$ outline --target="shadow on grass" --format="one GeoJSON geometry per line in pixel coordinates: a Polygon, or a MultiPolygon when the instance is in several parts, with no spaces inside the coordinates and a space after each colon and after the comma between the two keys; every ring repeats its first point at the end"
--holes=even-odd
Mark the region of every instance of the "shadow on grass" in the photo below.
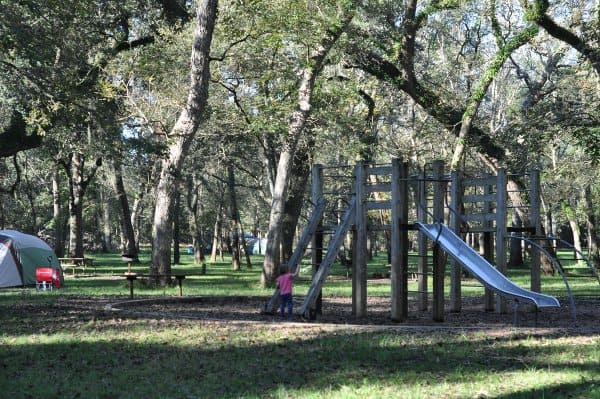
{"type": "Polygon", "coordinates": [[[2,394],[12,398],[49,397],[119,398],[162,397],[168,398],[203,397],[233,398],[244,397],[329,397],[344,396],[355,397],[476,397],[478,391],[502,398],[556,397],[589,398],[599,397],[598,360],[598,338],[531,336],[514,333],[495,336],[482,332],[472,333],[385,331],[366,332],[352,329],[329,329],[325,326],[303,326],[281,323],[231,325],[224,322],[172,320],[150,317],[117,315],[88,309],[61,308],[35,302],[12,305],[3,300],[0,304],[0,383],[2,394]],[[561,376],[569,376],[570,382],[555,381],[561,376]]]}
{"type": "Polygon", "coordinates": [[[577,383],[561,383],[555,384],[541,388],[537,388],[495,396],[497,399],[509,399],[548,398],[584,398],[595,399],[600,398],[600,378],[591,380],[587,380],[577,383]]]}

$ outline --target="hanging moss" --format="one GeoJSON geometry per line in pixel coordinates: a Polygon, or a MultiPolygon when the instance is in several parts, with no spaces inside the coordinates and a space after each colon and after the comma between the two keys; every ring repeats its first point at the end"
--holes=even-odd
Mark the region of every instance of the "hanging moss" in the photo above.
{"type": "Polygon", "coordinates": [[[542,18],[547,11],[549,7],[549,2],[546,0],[536,0],[533,4],[526,7],[525,13],[524,17],[525,21],[532,22],[536,22],[542,19],[542,18]]]}
{"type": "Polygon", "coordinates": [[[490,84],[497,75],[504,63],[515,50],[527,43],[538,34],[539,30],[537,26],[531,25],[509,40],[499,51],[478,82],[470,98],[463,116],[463,121],[474,116],[480,103],[485,95],[490,84]]]}

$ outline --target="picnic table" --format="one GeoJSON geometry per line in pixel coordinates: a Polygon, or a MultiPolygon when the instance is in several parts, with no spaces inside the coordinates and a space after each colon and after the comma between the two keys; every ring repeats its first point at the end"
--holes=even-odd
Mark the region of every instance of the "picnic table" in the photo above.
{"type": "Polygon", "coordinates": [[[139,274],[132,272],[128,272],[123,275],[129,282],[130,294],[130,298],[133,299],[134,295],[134,286],[133,284],[135,280],[140,279],[157,278],[164,277],[169,278],[174,277],[177,281],[179,288],[179,296],[182,297],[182,283],[186,276],[185,274],[139,274]]]}
{"type": "Polygon", "coordinates": [[[61,268],[66,272],[68,268],[72,268],[72,276],[75,276],[78,269],[82,270],[84,274],[88,266],[94,268],[94,275],[96,272],[96,267],[94,264],[94,259],[87,257],[65,257],[63,258],[58,258],[61,268]]]}

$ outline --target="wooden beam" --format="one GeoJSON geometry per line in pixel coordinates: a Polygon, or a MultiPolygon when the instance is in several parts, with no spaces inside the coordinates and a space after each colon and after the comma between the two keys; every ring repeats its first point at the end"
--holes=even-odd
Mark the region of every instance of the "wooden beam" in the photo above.
{"type": "MultiPolygon", "coordinates": [[[[540,215],[540,194],[541,190],[540,183],[540,172],[537,170],[533,170],[530,175],[530,225],[529,227],[533,229],[535,237],[541,237],[542,233],[540,215]]],[[[532,249],[531,277],[531,290],[535,292],[541,292],[541,253],[537,247],[533,246],[532,249]]]]}
{"type": "Polygon", "coordinates": [[[355,169],[355,186],[356,198],[355,215],[356,233],[354,246],[353,259],[353,314],[357,317],[365,317],[367,313],[367,217],[366,194],[365,186],[366,182],[367,165],[363,162],[358,162],[355,169]]]}
{"type": "MultiPolygon", "coordinates": [[[[501,168],[497,173],[496,193],[498,197],[496,201],[496,268],[502,273],[506,275],[507,270],[506,253],[506,242],[504,238],[506,234],[507,214],[507,179],[506,170],[501,168]]],[[[496,311],[500,313],[507,313],[508,309],[507,300],[497,295],[496,302],[496,311]]]]}
{"type": "Polygon", "coordinates": [[[395,157],[392,161],[391,175],[392,179],[392,198],[391,203],[392,207],[391,236],[391,319],[394,321],[404,321],[408,316],[408,237],[407,230],[399,228],[403,225],[406,225],[408,217],[408,190],[407,177],[408,163],[403,163],[395,157]]]}
{"type": "MultiPolygon", "coordinates": [[[[428,238],[423,232],[419,231],[418,234],[418,286],[418,304],[419,310],[424,311],[428,309],[428,247],[428,238]]],[[[416,198],[417,218],[418,222],[426,224],[428,215],[426,211],[427,207],[427,200],[425,178],[425,172],[421,171],[419,174],[417,194],[416,198]]]]}
{"type": "MultiPolygon", "coordinates": [[[[460,217],[462,213],[462,208],[463,200],[462,196],[461,173],[457,171],[451,171],[451,194],[450,227],[456,234],[460,234],[460,228],[462,221],[460,217]]],[[[458,262],[453,259],[451,260],[450,307],[450,312],[460,312],[462,307],[461,287],[462,277],[462,267],[458,262]]]]}
{"type": "MultiPolygon", "coordinates": [[[[433,247],[433,291],[432,316],[434,321],[443,322],[445,314],[444,309],[444,289],[445,267],[445,257],[441,248],[438,244],[433,247]]],[[[445,184],[442,180],[444,165],[443,161],[433,161],[434,194],[433,207],[433,217],[435,223],[443,223],[443,215],[445,188],[445,184]]]]}

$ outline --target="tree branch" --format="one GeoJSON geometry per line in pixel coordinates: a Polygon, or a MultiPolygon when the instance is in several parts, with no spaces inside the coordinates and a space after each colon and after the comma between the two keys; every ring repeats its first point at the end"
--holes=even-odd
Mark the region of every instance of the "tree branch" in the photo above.
{"type": "MultiPolygon", "coordinates": [[[[390,83],[399,90],[404,92],[415,102],[447,129],[457,136],[459,132],[465,108],[459,109],[445,103],[437,94],[415,81],[409,85],[402,72],[395,65],[372,52],[364,54],[351,51],[349,55],[354,58],[355,66],[383,81],[390,83]]],[[[504,149],[495,143],[487,133],[473,125],[468,142],[469,144],[497,159],[504,159],[504,149]]]]}
{"type": "Polygon", "coordinates": [[[119,53],[125,51],[131,50],[135,48],[144,46],[155,42],[155,36],[147,36],[130,41],[124,41],[117,44],[113,49],[114,53],[119,53]]]}
{"type": "Polygon", "coordinates": [[[246,41],[250,38],[255,38],[257,37],[248,34],[244,37],[240,39],[229,44],[227,47],[219,57],[212,56],[210,57],[210,61],[223,61],[226,57],[228,52],[234,47],[246,41]]]}
{"type": "Polygon", "coordinates": [[[35,134],[29,135],[27,134],[26,123],[21,113],[15,110],[14,110],[11,116],[10,124],[0,133],[0,158],[12,156],[19,152],[40,146],[42,142],[42,137],[35,134]]]}
{"type": "Polygon", "coordinates": [[[600,49],[588,43],[583,39],[571,31],[559,25],[546,13],[549,7],[549,0],[535,0],[533,5],[528,5],[527,10],[526,19],[536,23],[547,31],[553,37],[563,42],[568,44],[581,54],[585,58],[589,60],[596,73],[600,76],[600,49]]]}

